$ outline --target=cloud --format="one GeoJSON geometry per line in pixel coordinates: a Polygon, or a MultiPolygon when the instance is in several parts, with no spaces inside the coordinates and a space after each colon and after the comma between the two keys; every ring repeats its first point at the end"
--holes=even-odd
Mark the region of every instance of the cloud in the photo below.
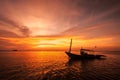
{"type": "Polygon", "coordinates": [[[29,27],[28,29],[26,26],[22,26],[19,30],[21,31],[24,36],[25,34],[25,37],[29,37],[30,33],[29,27]]]}
{"type": "MultiPolygon", "coordinates": [[[[0,26],[1,24],[0,29],[4,29],[5,32],[5,28],[9,28],[11,30],[9,31],[15,30],[15,32],[17,32],[22,33],[20,35],[24,37],[28,37],[30,33],[30,32],[29,28],[23,25],[18,22],[16,22],[9,17],[7,17],[4,15],[0,15],[0,26]],[[4,26],[6,27],[1,27],[4,26]]],[[[6,30],[6,32],[7,32],[7,31],[6,30]]]]}
{"type": "MultiPolygon", "coordinates": [[[[119,43],[119,39],[120,31],[119,33],[120,27],[119,29],[120,23],[120,0],[92,0],[94,1],[86,0],[0,0],[0,36],[6,38],[8,37],[13,39],[16,38],[21,39],[20,41],[21,41],[19,45],[15,43],[15,41],[14,40],[12,44],[10,41],[9,39],[5,39],[1,40],[3,47],[5,42],[6,44],[6,46],[17,45],[20,47],[20,44],[22,47],[24,42],[25,43],[24,46],[28,44],[28,43],[33,43],[39,42],[39,38],[36,42],[36,39],[35,41],[28,37],[37,38],[35,37],[40,38],[40,40],[44,39],[51,40],[63,39],[64,38],[78,37],[80,38],[76,40],[87,39],[89,39],[105,37],[114,37],[115,39],[113,43],[116,42],[116,44],[119,43]],[[22,37],[28,38],[26,41],[20,38],[22,37]],[[8,43],[6,42],[10,42],[10,43],[8,43]]],[[[44,45],[48,45],[46,43],[42,43],[44,45]]]]}
{"type": "Polygon", "coordinates": [[[35,0],[37,1],[31,0],[6,0],[1,2],[0,13],[3,18],[4,22],[6,22],[13,25],[14,26],[18,26],[19,31],[24,35],[22,36],[30,36],[29,34],[33,35],[31,36],[42,35],[52,34],[51,35],[59,34],[65,30],[72,27],[77,26],[81,27],[86,26],[90,26],[88,25],[94,24],[98,22],[105,21],[106,18],[110,18],[112,16],[116,13],[117,14],[116,18],[119,17],[118,14],[120,1],[118,0],[96,0],[92,1],[86,0],[35,0]],[[7,15],[7,19],[6,17],[7,15]]]}
{"type": "Polygon", "coordinates": [[[78,36],[82,36],[83,34],[84,38],[94,38],[105,37],[109,37],[107,36],[111,37],[109,36],[114,37],[118,37],[119,34],[120,36],[120,31],[119,33],[120,27],[119,29],[120,23],[116,21],[117,22],[113,21],[107,21],[105,22],[96,24],[87,26],[80,27],[78,26],[71,28],[63,32],[64,35],[69,35],[74,36],[72,35],[76,36],[74,35],[78,36]]]}
{"type": "Polygon", "coordinates": [[[15,38],[19,38],[20,36],[12,32],[5,30],[0,30],[0,37],[4,37],[15,38]]]}
{"type": "Polygon", "coordinates": [[[22,50],[31,49],[31,44],[30,43],[28,44],[27,42],[29,42],[29,40],[27,41],[26,42],[25,44],[24,41],[21,41],[25,39],[26,38],[10,38],[0,37],[0,50],[11,50],[15,49],[22,50]],[[20,44],[20,42],[21,42],[21,43],[20,44]]]}
{"type": "Polygon", "coordinates": [[[5,39],[4,39],[0,37],[0,50],[9,49],[14,49],[16,45],[10,42],[9,40],[5,39]]]}

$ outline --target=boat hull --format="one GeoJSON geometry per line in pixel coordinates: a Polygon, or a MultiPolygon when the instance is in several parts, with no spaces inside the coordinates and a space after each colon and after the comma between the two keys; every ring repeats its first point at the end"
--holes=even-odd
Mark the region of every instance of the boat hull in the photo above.
{"type": "Polygon", "coordinates": [[[85,56],[74,54],[69,52],[65,52],[68,56],[70,59],[77,59],[81,60],[86,59],[100,59],[104,56],[102,55],[91,55],[93,54],[89,55],[91,54],[87,55],[83,55],[85,56]]]}

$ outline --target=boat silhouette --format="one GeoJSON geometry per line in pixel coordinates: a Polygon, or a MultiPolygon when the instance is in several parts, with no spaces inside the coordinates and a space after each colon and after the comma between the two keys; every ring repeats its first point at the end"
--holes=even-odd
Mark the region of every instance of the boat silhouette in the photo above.
{"type": "Polygon", "coordinates": [[[69,58],[73,60],[77,59],[78,60],[91,59],[100,59],[106,57],[103,55],[99,55],[89,54],[85,51],[92,51],[94,50],[90,50],[81,48],[80,51],[80,55],[79,55],[72,53],[71,52],[72,43],[72,39],[71,39],[69,51],[67,51],[65,52],[69,58]]]}
{"type": "Polygon", "coordinates": [[[19,51],[17,49],[13,49],[15,50],[11,50],[14,51],[19,51]]]}

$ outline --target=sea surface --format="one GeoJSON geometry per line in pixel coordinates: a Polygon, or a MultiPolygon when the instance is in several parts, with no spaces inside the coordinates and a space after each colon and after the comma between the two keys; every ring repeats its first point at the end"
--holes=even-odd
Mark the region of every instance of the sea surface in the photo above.
{"type": "MultiPolygon", "coordinates": [[[[104,54],[106,57],[106,59],[96,60],[89,60],[79,61],[81,60],[75,61],[69,60],[68,56],[63,52],[65,51],[2,51],[4,52],[0,52],[0,80],[120,80],[120,52],[96,52],[93,54],[104,54]]],[[[77,54],[79,53],[77,52],[76,52],[77,54]]]]}

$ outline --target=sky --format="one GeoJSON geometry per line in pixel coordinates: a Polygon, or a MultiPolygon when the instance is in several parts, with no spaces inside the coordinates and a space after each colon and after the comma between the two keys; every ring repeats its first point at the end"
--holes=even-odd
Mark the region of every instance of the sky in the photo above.
{"type": "Polygon", "coordinates": [[[86,48],[92,48],[94,49],[95,47],[100,50],[120,50],[120,0],[0,0],[0,50],[11,50],[15,49],[26,50],[65,50],[69,48],[70,39],[72,38],[73,40],[73,49],[78,49],[78,51],[81,47],[86,48]]]}

